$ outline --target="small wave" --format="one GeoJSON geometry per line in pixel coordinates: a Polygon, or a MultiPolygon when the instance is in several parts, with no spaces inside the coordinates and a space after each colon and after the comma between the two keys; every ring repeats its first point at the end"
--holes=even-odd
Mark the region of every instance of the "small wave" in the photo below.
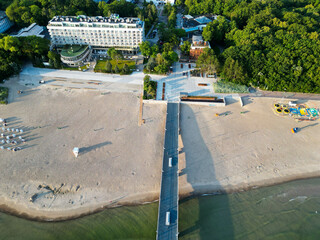
{"type": "Polygon", "coordinates": [[[277,197],[286,197],[287,195],[287,193],[283,192],[285,193],[279,194],[278,193],[277,197]]]}
{"type": "Polygon", "coordinates": [[[290,199],[289,202],[296,200],[300,202],[306,201],[305,200],[309,197],[305,196],[297,196],[297,197],[290,199]]]}

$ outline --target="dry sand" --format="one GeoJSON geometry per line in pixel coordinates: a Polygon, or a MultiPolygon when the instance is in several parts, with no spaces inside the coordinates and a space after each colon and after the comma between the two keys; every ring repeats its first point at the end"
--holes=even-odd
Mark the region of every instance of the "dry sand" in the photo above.
{"type": "MultiPolygon", "coordinates": [[[[219,191],[227,192],[260,186],[269,185],[300,178],[320,176],[320,127],[319,120],[312,122],[297,122],[291,117],[281,117],[272,112],[273,104],[282,99],[256,98],[246,99],[245,106],[241,108],[240,103],[229,99],[228,106],[219,108],[181,104],[181,132],[180,145],[183,149],[179,157],[180,178],[179,186],[181,195],[198,194],[219,191]],[[295,134],[289,130],[294,127],[298,127],[302,130],[295,134]],[[214,115],[220,113],[219,118],[214,115]]],[[[308,101],[307,104],[311,107],[320,107],[320,102],[308,101]]]]}
{"type": "MultiPolygon", "coordinates": [[[[25,129],[23,136],[27,141],[19,152],[0,151],[0,208],[22,215],[40,219],[52,220],[64,219],[90,213],[102,208],[126,204],[137,204],[147,201],[157,200],[159,196],[166,106],[162,104],[144,104],[143,117],[146,121],[141,127],[138,126],[139,106],[139,99],[136,93],[112,93],[102,94],[98,91],[58,89],[46,86],[36,86],[29,88],[19,85],[15,80],[6,83],[10,88],[10,104],[0,107],[0,116],[9,120],[9,127],[25,129]],[[80,156],[76,159],[72,153],[73,147],[80,147],[80,156]],[[35,194],[39,194],[33,203],[29,199],[35,194]],[[22,95],[17,94],[18,89],[25,90],[22,95]],[[48,189],[56,189],[55,195],[48,189]]],[[[246,104],[242,109],[238,102],[230,101],[226,107],[210,107],[181,104],[181,126],[179,166],[180,170],[179,185],[180,194],[185,195],[239,190],[278,183],[298,178],[320,176],[320,152],[319,148],[320,125],[316,122],[297,122],[289,117],[281,117],[274,114],[271,106],[278,100],[263,98],[246,99],[246,104]],[[291,127],[300,127],[301,131],[295,135],[290,132],[291,127]],[[215,117],[215,113],[220,113],[220,117],[215,117]]],[[[320,102],[312,101],[309,105],[320,106],[320,102]]]]}
{"type": "Polygon", "coordinates": [[[160,186],[166,105],[145,105],[143,115],[146,120],[144,125],[138,127],[138,118],[140,102],[139,97],[133,93],[108,93],[103,95],[98,91],[57,89],[44,86],[29,88],[18,85],[15,80],[11,80],[5,84],[10,87],[10,104],[0,106],[0,116],[8,120],[8,128],[24,128],[23,138],[28,142],[18,145],[23,149],[16,152],[1,150],[0,155],[0,205],[8,210],[15,210],[17,214],[26,214],[30,216],[45,219],[65,218],[91,212],[101,207],[154,200],[158,198],[160,186]],[[80,147],[80,155],[76,159],[72,153],[74,147],[80,147]],[[35,194],[40,194],[32,204],[29,199],[35,194]],[[56,195],[44,187],[58,190],[56,195]],[[24,89],[24,94],[17,94],[17,89],[24,89]]]}

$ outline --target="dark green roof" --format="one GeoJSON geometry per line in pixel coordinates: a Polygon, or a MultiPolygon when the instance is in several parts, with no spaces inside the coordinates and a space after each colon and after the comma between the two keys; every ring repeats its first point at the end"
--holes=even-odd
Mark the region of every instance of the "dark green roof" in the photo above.
{"type": "Polygon", "coordinates": [[[89,46],[72,45],[73,46],[68,45],[70,46],[65,46],[61,52],[61,55],[65,57],[74,57],[79,55],[83,53],[88,47],[89,46]]]}

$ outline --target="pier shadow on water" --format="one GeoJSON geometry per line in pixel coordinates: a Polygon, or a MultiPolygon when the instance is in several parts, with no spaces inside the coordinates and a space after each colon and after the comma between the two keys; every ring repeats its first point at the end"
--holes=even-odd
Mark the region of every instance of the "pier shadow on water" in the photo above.
{"type": "MultiPolygon", "coordinates": [[[[185,155],[186,168],[181,171],[179,178],[186,178],[187,182],[191,184],[193,191],[189,193],[192,196],[198,196],[202,194],[218,194],[225,193],[216,177],[217,173],[214,165],[215,161],[202,136],[196,118],[196,114],[190,106],[182,104],[180,110],[180,120],[181,138],[183,146],[181,153],[185,155]],[[200,186],[211,183],[217,191],[208,190],[208,187],[202,187],[200,186]]],[[[218,205],[212,204],[211,197],[190,197],[180,200],[179,205],[179,239],[224,240],[234,239],[234,230],[228,196],[227,194],[216,196],[220,199],[214,202],[218,205]]]]}

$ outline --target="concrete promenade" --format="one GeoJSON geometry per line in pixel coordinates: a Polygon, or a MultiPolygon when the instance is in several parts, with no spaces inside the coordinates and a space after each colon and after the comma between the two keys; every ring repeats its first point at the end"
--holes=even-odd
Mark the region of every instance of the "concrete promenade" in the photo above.
{"type": "Polygon", "coordinates": [[[166,126],[164,147],[163,164],[162,170],[161,189],[160,196],[158,217],[157,238],[159,240],[169,240],[178,239],[178,171],[178,146],[179,112],[179,103],[167,103],[167,113],[166,126]],[[167,212],[171,212],[170,213],[169,225],[166,224],[166,216],[167,212]],[[169,158],[172,158],[172,166],[169,165],[169,158]]]}

